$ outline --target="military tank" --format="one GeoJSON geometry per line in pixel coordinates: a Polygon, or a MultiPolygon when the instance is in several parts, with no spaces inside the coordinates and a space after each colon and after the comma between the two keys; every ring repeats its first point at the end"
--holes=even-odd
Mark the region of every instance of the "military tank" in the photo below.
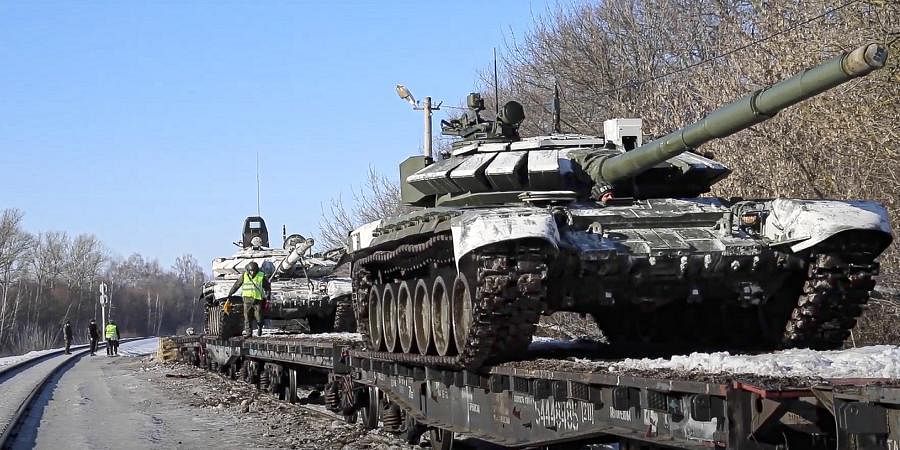
{"type": "Polygon", "coordinates": [[[471,368],[524,355],[540,315],[562,310],[592,315],[614,349],[668,352],[717,349],[766,350],[800,346],[824,349],[840,346],[866,302],[878,270],[876,258],[893,240],[885,208],[873,201],[774,199],[747,200],[700,197],[731,171],[725,165],[691,151],[706,142],[731,135],[774,116],[784,108],[884,66],[887,49],[871,43],[712,111],[704,119],[644,144],[640,119],[615,119],[604,122],[604,137],[564,134],[522,139],[517,130],[525,116],[522,105],[508,101],[497,114],[488,113],[477,93],[468,96],[468,111],[457,119],[442,122],[442,133],[461,138],[443,160],[418,155],[401,162],[401,197],[414,211],[363,225],[351,233],[349,244],[357,325],[367,347],[386,359],[471,368]]]}
{"type": "Polygon", "coordinates": [[[245,219],[241,241],[234,243],[242,248],[230,257],[216,258],[213,262],[213,279],[201,287],[200,299],[206,303],[207,317],[207,335],[228,338],[240,335],[243,330],[243,308],[239,290],[236,296],[228,297],[229,292],[235,281],[240,278],[251,261],[256,262],[269,279],[271,286],[270,300],[263,311],[263,318],[269,331],[289,333],[315,333],[337,331],[353,331],[355,327],[351,298],[351,285],[349,277],[338,272],[338,261],[343,252],[338,250],[312,255],[306,255],[315,242],[298,234],[283,235],[283,248],[269,248],[269,237],[265,222],[262,217],[252,216],[245,219]]]}

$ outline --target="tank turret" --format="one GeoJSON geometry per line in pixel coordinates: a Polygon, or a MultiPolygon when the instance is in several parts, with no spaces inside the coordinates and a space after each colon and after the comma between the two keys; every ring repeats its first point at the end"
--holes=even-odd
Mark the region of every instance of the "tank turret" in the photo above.
{"type": "Polygon", "coordinates": [[[484,110],[483,100],[476,93],[468,96],[469,111],[457,119],[442,122],[442,134],[462,137],[454,145],[448,158],[434,161],[424,157],[411,157],[401,165],[402,195],[405,203],[416,206],[469,206],[517,203],[537,192],[542,199],[549,191],[557,201],[597,198],[613,189],[618,197],[644,198],[691,197],[708,192],[711,186],[729,174],[730,170],[722,164],[690,151],[711,140],[728,136],[773,117],[783,109],[884,66],[887,50],[878,44],[869,44],[768,87],[758,90],[714,111],[701,120],[643,145],[639,119],[612,119],[604,124],[604,137],[597,137],[571,134],[521,138],[516,130],[525,116],[520,103],[508,102],[497,115],[484,110]]]}

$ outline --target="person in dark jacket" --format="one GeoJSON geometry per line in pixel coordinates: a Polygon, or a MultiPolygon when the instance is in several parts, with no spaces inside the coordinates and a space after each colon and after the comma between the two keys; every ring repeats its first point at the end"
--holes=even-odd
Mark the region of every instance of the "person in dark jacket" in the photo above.
{"type": "Polygon", "coordinates": [[[99,333],[98,328],[96,322],[92,319],[90,322],[88,331],[90,340],[90,355],[95,357],[95,354],[99,338],[99,333]]]}
{"type": "Polygon", "coordinates": [[[66,321],[63,327],[63,331],[65,343],[65,353],[70,355],[70,347],[72,342],[73,336],[72,328],[69,320],[66,321]]]}

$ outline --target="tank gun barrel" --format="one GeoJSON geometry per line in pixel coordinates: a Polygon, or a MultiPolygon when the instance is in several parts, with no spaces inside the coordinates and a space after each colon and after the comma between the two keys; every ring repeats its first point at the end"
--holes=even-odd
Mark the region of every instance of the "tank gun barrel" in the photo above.
{"type": "Polygon", "coordinates": [[[302,256],[314,245],[314,239],[306,239],[295,246],[291,253],[278,263],[274,272],[271,278],[276,278],[292,269],[302,260],[302,256]]]}
{"type": "Polygon", "coordinates": [[[781,110],[853,79],[867,74],[884,66],[887,56],[886,48],[875,43],[865,45],[768,87],[760,89],[736,101],[718,108],[703,119],[630,151],[605,159],[600,168],[601,180],[609,183],[634,176],[645,170],[670,158],[717,138],[723,138],[771,118],[781,110]]]}

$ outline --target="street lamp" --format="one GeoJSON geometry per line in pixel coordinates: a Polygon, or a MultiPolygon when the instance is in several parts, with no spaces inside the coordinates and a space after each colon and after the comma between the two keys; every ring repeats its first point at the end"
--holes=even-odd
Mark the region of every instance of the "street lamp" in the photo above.
{"type": "Polygon", "coordinates": [[[423,152],[426,157],[432,159],[432,112],[440,109],[442,102],[438,103],[436,106],[432,106],[432,98],[429,96],[424,97],[421,107],[409,90],[403,84],[396,84],[396,91],[399,97],[411,105],[414,110],[420,110],[424,111],[424,144],[423,152]]]}

